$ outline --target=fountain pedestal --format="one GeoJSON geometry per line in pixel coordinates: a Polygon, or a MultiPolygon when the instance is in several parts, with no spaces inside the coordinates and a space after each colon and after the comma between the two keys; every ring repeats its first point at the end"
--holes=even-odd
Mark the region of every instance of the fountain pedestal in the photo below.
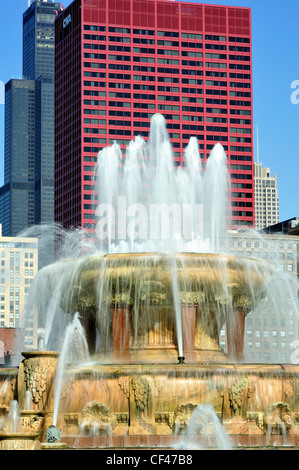
{"type": "Polygon", "coordinates": [[[26,399],[26,391],[30,391],[32,396],[32,407],[33,411],[41,411],[43,410],[52,411],[54,404],[54,395],[53,384],[59,353],[48,351],[27,351],[22,353],[25,359],[21,363],[19,368],[17,386],[18,384],[18,399],[21,409],[25,409],[26,399]]]}

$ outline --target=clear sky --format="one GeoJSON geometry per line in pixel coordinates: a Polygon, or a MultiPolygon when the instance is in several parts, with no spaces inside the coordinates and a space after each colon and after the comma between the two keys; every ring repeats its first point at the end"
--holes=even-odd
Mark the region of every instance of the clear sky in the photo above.
{"type": "MultiPolygon", "coordinates": [[[[277,174],[280,203],[280,220],[284,220],[292,217],[299,216],[299,14],[299,0],[210,0],[202,3],[212,4],[250,7],[252,11],[253,57],[253,88],[254,110],[254,128],[259,127],[259,147],[260,163],[271,168],[271,175],[277,174]]],[[[1,46],[0,63],[0,93],[1,91],[1,82],[5,83],[12,78],[21,78],[22,70],[22,15],[27,8],[28,0],[14,0],[6,3],[0,16],[0,41],[1,46]]],[[[0,98],[0,186],[3,182],[4,126],[4,106],[0,98]]],[[[62,0],[62,4],[66,7],[70,4],[72,0],[62,0]]]]}

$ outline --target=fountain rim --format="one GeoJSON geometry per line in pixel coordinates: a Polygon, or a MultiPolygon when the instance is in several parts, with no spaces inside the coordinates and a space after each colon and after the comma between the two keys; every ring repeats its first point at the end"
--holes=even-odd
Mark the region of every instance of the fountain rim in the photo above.
{"type": "MultiPolygon", "coordinates": [[[[224,253],[198,252],[150,252],[144,251],[146,252],[106,253],[97,252],[78,257],[65,259],[56,261],[53,265],[61,263],[65,264],[79,261],[83,263],[83,271],[84,269],[84,262],[101,262],[126,261],[128,262],[136,260],[150,260],[157,264],[164,261],[167,263],[179,261],[183,261],[190,262],[190,265],[195,264],[201,260],[203,261],[208,260],[215,263],[223,261],[230,265],[230,264],[241,265],[245,262],[252,264],[258,264],[261,266],[265,265],[265,261],[259,258],[241,256],[237,256],[223,252],[224,253]]],[[[268,270],[272,265],[267,264],[268,270]]]]}
{"type": "Polygon", "coordinates": [[[24,358],[27,359],[33,358],[36,357],[46,357],[57,358],[59,357],[61,353],[57,351],[47,351],[33,350],[29,350],[21,353],[24,358]]]}
{"type": "Polygon", "coordinates": [[[40,433],[38,432],[21,432],[14,432],[0,431],[0,441],[3,440],[29,440],[35,440],[39,437],[40,433]]]}

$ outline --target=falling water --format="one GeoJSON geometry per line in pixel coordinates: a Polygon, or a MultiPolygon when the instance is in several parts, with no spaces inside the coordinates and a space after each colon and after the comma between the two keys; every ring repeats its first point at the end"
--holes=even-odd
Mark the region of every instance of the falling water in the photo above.
{"type": "Polygon", "coordinates": [[[29,295],[25,298],[24,315],[24,325],[25,329],[30,328],[34,317],[38,314],[38,326],[43,332],[43,337],[39,338],[39,342],[38,346],[39,350],[46,350],[59,351],[63,340],[62,334],[70,320],[70,316],[64,305],[63,299],[67,290],[67,298],[71,296],[75,285],[79,270],[80,258],[82,254],[95,253],[96,249],[94,242],[90,239],[84,238],[84,233],[81,228],[71,229],[66,230],[58,224],[44,224],[46,225],[34,226],[27,229],[18,236],[25,237],[38,238],[39,265],[41,268],[34,278],[29,290],[29,295]],[[64,261],[67,259],[79,259],[71,272],[69,266],[64,261]],[[55,252],[56,263],[54,263],[50,255],[55,252]],[[49,279],[54,277],[56,281],[49,284],[49,279]]]}
{"type": "Polygon", "coordinates": [[[228,189],[227,159],[223,147],[217,143],[209,158],[206,171],[203,176],[197,138],[191,138],[185,152],[185,168],[175,168],[173,154],[164,117],[160,114],[155,114],[151,120],[151,128],[148,144],[139,136],[129,144],[124,159],[119,146],[115,143],[110,147],[104,149],[99,153],[98,164],[99,204],[97,211],[99,221],[96,231],[101,243],[101,250],[107,253],[150,252],[171,254],[174,258],[173,280],[172,278],[174,307],[176,319],[179,355],[183,356],[182,333],[182,323],[178,283],[176,276],[175,259],[174,255],[178,252],[220,252],[220,239],[226,228],[225,205],[228,189]]]}
{"type": "Polygon", "coordinates": [[[175,313],[176,325],[178,348],[179,358],[183,358],[183,332],[182,317],[180,299],[179,295],[180,291],[179,286],[177,272],[177,264],[175,258],[173,258],[172,284],[173,304],[175,313]]]}
{"type": "Polygon", "coordinates": [[[27,390],[25,393],[25,403],[24,410],[26,411],[30,411],[32,410],[33,402],[32,395],[31,391],[27,390]]]}
{"type": "Polygon", "coordinates": [[[227,222],[225,202],[228,194],[228,183],[227,160],[223,147],[217,143],[208,160],[206,170],[203,174],[197,139],[192,137],[185,151],[185,167],[175,168],[173,153],[166,128],[166,123],[163,115],[157,114],[152,117],[150,135],[148,144],[139,135],[129,145],[123,157],[119,145],[115,143],[99,152],[98,165],[99,205],[97,211],[99,222],[97,226],[97,235],[101,242],[101,249],[106,253],[149,252],[168,253],[197,251],[198,252],[217,252],[220,248],[220,238],[226,228],[227,222]]]}
{"type": "Polygon", "coordinates": [[[213,407],[208,404],[200,404],[194,410],[186,428],[185,435],[182,439],[181,448],[186,449],[194,449],[215,448],[218,450],[232,450],[232,444],[213,407]],[[201,444],[195,436],[201,436],[201,444]]]}
{"type": "Polygon", "coordinates": [[[82,363],[87,362],[90,360],[84,329],[82,327],[79,317],[79,312],[74,317],[73,321],[66,327],[65,337],[60,357],[58,363],[57,372],[55,378],[54,408],[53,415],[53,425],[56,426],[58,417],[61,393],[63,382],[63,377],[67,363],[72,362],[70,363],[78,362],[82,363]]]}
{"type": "Polygon", "coordinates": [[[22,431],[21,418],[21,412],[20,407],[17,401],[13,400],[14,401],[11,401],[9,410],[6,423],[7,427],[7,431],[10,433],[17,433],[22,431]]]}

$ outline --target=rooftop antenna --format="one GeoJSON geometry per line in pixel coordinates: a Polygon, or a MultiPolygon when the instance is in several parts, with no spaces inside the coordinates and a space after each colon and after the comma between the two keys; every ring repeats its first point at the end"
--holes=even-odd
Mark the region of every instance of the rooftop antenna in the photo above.
{"type": "Polygon", "coordinates": [[[258,124],[257,126],[257,164],[259,164],[259,141],[258,128],[258,124]]]}

